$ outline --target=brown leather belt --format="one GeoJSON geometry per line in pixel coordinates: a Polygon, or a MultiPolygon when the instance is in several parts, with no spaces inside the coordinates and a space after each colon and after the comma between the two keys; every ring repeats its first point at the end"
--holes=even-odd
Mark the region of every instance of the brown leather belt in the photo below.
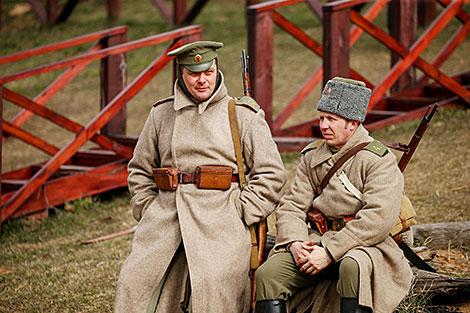
{"type": "Polygon", "coordinates": [[[342,218],[336,219],[328,219],[323,213],[313,207],[307,214],[311,225],[312,229],[316,230],[323,234],[330,230],[338,231],[345,227],[346,223],[354,219],[354,216],[347,216],[342,218]]]}
{"type": "MultiPolygon", "coordinates": [[[[196,173],[180,173],[179,176],[179,183],[184,184],[195,184],[196,182],[196,173]]],[[[238,174],[233,174],[230,181],[239,183],[239,178],[238,174]]]]}

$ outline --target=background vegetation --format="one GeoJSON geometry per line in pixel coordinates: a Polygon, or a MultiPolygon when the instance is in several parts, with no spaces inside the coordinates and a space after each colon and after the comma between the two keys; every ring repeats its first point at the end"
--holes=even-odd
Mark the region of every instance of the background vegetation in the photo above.
{"type": "MultiPolygon", "coordinates": [[[[80,200],[50,210],[50,217],[43,222],[27,219],[16,220],[6,223],[0,233],[0,312],[111,312],[116,282],[120,267],[131,248],[131,235],[125,236],[91,245],[82,245],[86,240],[130,228],[136,224],[131,215],[127,190],[80,200]]],[[[406,190],[417,210],[420,223],[470,220],[469,152],[470,111],[462,110],[441,110],[434,119],[405,173],[406,190]]],[[[41,25],[30,9],[27,1],[3,0],[3,27],[0,33],[0,56],[120,25],[128,25],[128,42],[176,28],[167,24],[149,0],[122,1],[121,17],[107,21],[105,1],[95,0],[82,0],[66,23],[52,26],[41,25]]],[[[210,0],[193,24],[203,24],[203,39],[222,41],[226,44],[220,52],[220,60],[228,88],[232,95],[241,95],[242,86],[239,62],[240,50],[246,49],[245,0],[222,1],[210,0]]],[[[320,64],[321,60],[276,27],[274,61],[274,108],[275,114],[293,97],[297,90],[320,64]]],[[[47,106],[85,125],[99,112],[99,62],[95,61],[63,90],[51,100],[47,106]]],[[[168,67],[128,104],[128,135],[138,135],[153,102],[172,94],[171,73],[168,67]]],[[[390,62],[389,52],[366,34],[352,48],[352,66],[373,82],[378,84],[388,70],[390,62]]],[[[3,146],[2,168],[4,172],[48,159],[46,155],[11,137],[3,146]]],[[[66,50],[0,67],[1,76],[82,53],[88,49],[89,45],[66,50]]],[[[321,43],[321,26],[304,3],[280,10],[321,43]]],[[[38,118],[33,118],[23,127],[58,146],[64,145],[74,136],[38,118]]],[[[128,78],[129,82],[167,47],[162,45],[133,51],[128,54],[128,78]]],[[[8,84],[9,88],[33,98],[57,77],[57,73],[50,73],[8,84]]],[[[450,75],[470,70],[470,40],[468,37],[441,69],[450,75]]],[[[397,141],[408,142],[418,125],[418,121],[390,126],[382,130],[373,132],[373,136],[384,141],[397,141]]],[[[315,117],[315,108],[320,92],[318,87],[287,122],[286,127],[315,117]]],[[[427,60],[431,59],[459,24],[453,21],[423,54],[427,60]]],[[[291,181],[300,156],[297,152],[282,155],[291,181]]],[[[448,274],[469,277],[468,247],[461,247],[461,257],[467,260],[466,266],[448,274]]],[[[4,101],[3,118],[8,121],[19,111],[18,107],[4,101]]],[[[385,12],[378,17],[376,24],[385,28],[385,12]]]]}

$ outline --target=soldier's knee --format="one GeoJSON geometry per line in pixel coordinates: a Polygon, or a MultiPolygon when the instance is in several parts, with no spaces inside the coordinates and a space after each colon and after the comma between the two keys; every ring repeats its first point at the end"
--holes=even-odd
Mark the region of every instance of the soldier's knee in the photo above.
{"type": "Polygon", "coordinates": [[[339,279],[337,285],[337,291],[341,297],[354,298],[358,296],[359,282],[359,266],[357,262],[353,258],[349,257],[345,257],[341,262],[339,268],[339,279]]]}

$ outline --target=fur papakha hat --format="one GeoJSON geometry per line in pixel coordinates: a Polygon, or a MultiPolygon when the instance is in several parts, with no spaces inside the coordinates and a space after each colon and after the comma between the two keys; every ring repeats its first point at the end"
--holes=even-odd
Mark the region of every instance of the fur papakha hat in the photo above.
{"type": "Polygon", "coordinates": [[[317,110],[326,112],[338,115],[348,120],[355,120],[361,122],[363,122],[367,113],[367,109],[371,94],[371,89],[367,88],[364,82],[340,77],[335,77],[327,82],[322,93],[321,99],[318,103],[317,110]]]}

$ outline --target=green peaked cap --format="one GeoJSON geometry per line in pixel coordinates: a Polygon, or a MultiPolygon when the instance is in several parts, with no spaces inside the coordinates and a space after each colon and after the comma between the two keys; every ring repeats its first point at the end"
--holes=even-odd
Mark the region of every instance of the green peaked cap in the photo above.
{"type": "Polygon", "coordinates": [[[222,47],[224,43],[212,41],[197,41],[185,45],[171,51],[167,55],[170,57],[176,57],[177,64],[184,65],[190,72],[201,72],[209,69],[213,62],[212,62],[218,55],[216,50],[222,47]]]}

